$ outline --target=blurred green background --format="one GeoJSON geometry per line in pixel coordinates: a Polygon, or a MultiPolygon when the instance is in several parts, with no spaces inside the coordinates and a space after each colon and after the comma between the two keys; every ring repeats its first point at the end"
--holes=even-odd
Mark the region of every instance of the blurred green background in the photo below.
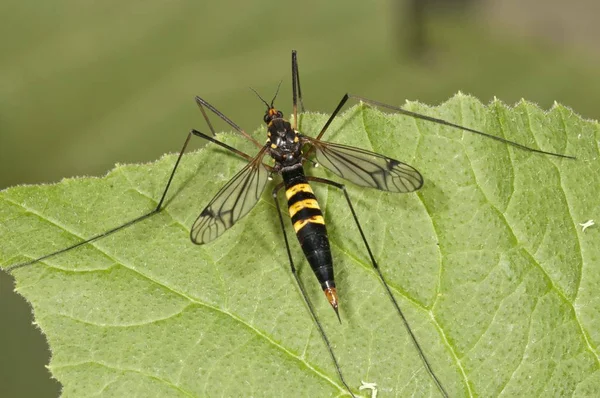
{"type": "MultiPolygon", "coordinates": [[[[308,110],[331,112],[346,91],[393,104],[402,104],[406,98],[436,105],[460,90],[487,102],[495,96],[510,104],[524,98],[549,109],[555,100],[569,106],[586,117],[598,118],[600,97],[599,50],[591,18],[600,11],[593,1],[580,0],[568,5],[554,0],[529,2],[457,1],[391,0],[328,2],[307,0],[291,2],[255,1],[120,1],[84,2],[69,0],[34,2],[5,0],[0,3],[0,189],[19,184],[57,182],[63,177],[104,174],[117,163],[152,161],[165,152],[177,152],[191,127],[207,131],[193,98],[202,96],[250,132],[260,126],[264,106],[247,87],[251,86],[270,99],[280,80],[284,80],[277,105],[286,113],[291,109],[290,50],[298,50],[304,102],[308,110]]],[[[43,336],[32,326],[30,307],[12,292],[12,279],[0,272],[0,396],[15,397],[53,397],[59,394],[59,385],[50,379],[44,367],[48,360],[48,352],[43,336]]],[[[216,129],[230,129],[220,123],[216,129]]]]}

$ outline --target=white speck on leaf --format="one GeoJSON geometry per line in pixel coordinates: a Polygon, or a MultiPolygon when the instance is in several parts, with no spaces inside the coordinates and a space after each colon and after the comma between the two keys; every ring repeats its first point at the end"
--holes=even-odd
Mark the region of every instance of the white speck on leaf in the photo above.
{"type": "Polygon", "coordinates": [[[371,398],[376,398],[378,392],[376,383],[370,383],[362,381],[361,380],[362,385],[359,388],[359,390],[369,389],[372,390],[371,393],[371,398]]]}
{"type": "Polygon", "coordinates": [[[583,223],[579,223],[579,224],[582,228],[582,232],[586,232],[585,231],[587,228],[595,225],[595,222],[593,220],[589,220],[583,223]]]}

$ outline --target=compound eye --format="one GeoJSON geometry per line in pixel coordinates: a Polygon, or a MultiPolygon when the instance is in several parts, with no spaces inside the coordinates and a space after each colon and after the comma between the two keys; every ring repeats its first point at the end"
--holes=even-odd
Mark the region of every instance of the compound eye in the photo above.
{"type": "Polygon", "coordinates": [[[283,118],[283,116],[282,112],[278,111],[276,115],[278,119],[279,118],[283,118]]]}
{"type": "Polygon", "coordinates": [[[264,122],[268,124],[270,120],[270,116],[267,114],[265,114],[263,118],[264,122]]]}

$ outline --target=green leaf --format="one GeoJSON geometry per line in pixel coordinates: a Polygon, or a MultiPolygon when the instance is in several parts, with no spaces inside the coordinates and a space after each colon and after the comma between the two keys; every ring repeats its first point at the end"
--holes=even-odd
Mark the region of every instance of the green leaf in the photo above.
{"type": "MultiPolygon", "coordinates": [[[[600,229],[595,225],[583,231],[579,223],[600,219],[599,126],[558,105],[547,113],[524,101],[511,110],[497,101],[486,107],[474,99],[460,94],[436,109],[409,103],[406,108],[501,136],[535,148],[577,156],[575,161],[532,153],[458,130],[358,105],[333,123],[325,139],[372,150],[409,163],[421,171],[426,183],[418,194],[391,194],[348,184],[348,190],[378,262],[435,371],[451,396],[596,396],[600,394],[600,296],[600,229]]],[[[214,194],[245,164],[243,160],[213,145],[184,157],[163,212],[111,236],[28,267],[14,270],[18,291],[32,304],[36,321],[47,337],[53,355],[49,368],[63,386],[65,396],[111,395],[116,396],[334,396],[346,394],[326,349],[309,316],[291,274],[269,186],[255,209],[215,242],[197,247],[187,237],[192,223],[214,194]]],[[[291,239],[293,255],[307,290],[334,348],[347,381],[357,394],[361,381],[377,383],[380,396],[439,396],[374,272],[341,192],[316,185],[315,191],[325,211],[332,246],[343,322],[339,325],[296,242],[291,239]]],[[[152,164],[118,166],[103,178],[66,179],[55,185],[13,187],[0,193],[0,263],[5,267],[44,255],[131,220],[155,207],[176,156],[169,155],[152,164]]],[[[315,136],[327,118],[323,114],[304,114],[300,121],[301,132],[315,136]]],[[[236,134],[221,134],[219,138],[252,154],[257,150],[236,134]]],[[[307,167],[309,173],[334,177],[320,168],[307,167]]]]}

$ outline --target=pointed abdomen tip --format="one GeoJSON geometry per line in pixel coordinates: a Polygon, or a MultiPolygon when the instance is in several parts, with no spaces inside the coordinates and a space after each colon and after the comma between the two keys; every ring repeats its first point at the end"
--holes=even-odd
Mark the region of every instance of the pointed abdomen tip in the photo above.
{"type": "Polygon", "coordinates": [[[324,292],[328,301],[333,308],[337,311],[338,306],[339,302],[337,292],[335,287],[329,287],[324,290],[324,292]]]}

